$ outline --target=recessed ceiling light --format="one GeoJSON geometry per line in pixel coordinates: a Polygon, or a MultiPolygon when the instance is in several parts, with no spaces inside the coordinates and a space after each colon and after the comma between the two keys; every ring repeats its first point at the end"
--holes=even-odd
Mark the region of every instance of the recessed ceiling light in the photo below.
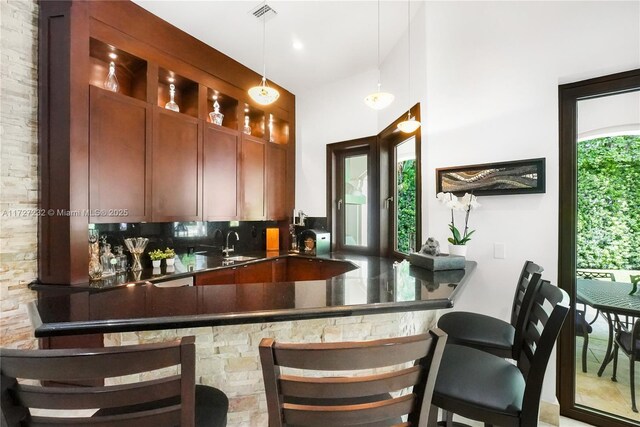
{"type": "Polygon", "coordinates": [[[108,54],[109,58],[110,58],[114,60],[117,58],[117,54],[116,54],[112,52],[108,54]]]}
{"type": "Polygon", "coordinates": [[[304,44],[299,40],[295,39],[294,40],[292,44],[292,45],[295,50],[301,50],[304,48],[304,44]]]}

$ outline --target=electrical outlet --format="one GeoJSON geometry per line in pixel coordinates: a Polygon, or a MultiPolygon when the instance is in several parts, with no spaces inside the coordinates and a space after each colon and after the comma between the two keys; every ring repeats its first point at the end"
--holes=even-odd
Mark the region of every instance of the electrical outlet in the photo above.
{"type": "Polygon", "coordinates": [[[506,253],[505,244],[503,243],[494,243],[494,258],[497,259],[505,259],[505,251],[506,253]]]}

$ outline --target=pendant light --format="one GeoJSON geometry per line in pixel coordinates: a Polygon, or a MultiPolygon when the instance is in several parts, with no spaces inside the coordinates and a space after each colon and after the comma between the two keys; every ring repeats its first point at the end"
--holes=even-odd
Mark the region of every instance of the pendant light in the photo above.
{"type": "Polygon", "coordinates": [[[364,100],[365,104],[369,107],[376,110],[380,110],[385,108],[391,104],[395,98],[393,94],[381,91],[380,72],[380,0],[378,0],[377,7],[377,58],[378,76],[377,91],[368,95],[364,100]]]}
{"type": "MultiPolygon", "coordinates": [[[[413,117],[411,115],[411,111],[410,108],[407,114],[407,119],[397,124],[397,128],[404,133],[412,133],[416,131],[421,125],[421,123],[413,117]]],[[[408,96],[410,100],[411,94],[411,25],[410,4],[410,0],[408,0],[408,96]]]]}
{"type": "Polygon", "coordinates": [[[263,3],[262,13],[263,27],[263,73],[260,85],[249,88],[248,92],[251,98],[257,103],[261,105],[269,105],[276,101],[280,95],[277,90],[268,86],[266,76],[266,15],[267,9],[266,0],[263,3]]]}

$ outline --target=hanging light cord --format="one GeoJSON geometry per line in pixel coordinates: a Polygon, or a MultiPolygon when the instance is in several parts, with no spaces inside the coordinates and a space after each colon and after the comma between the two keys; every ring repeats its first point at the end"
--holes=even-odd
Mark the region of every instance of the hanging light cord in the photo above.
{"type": "Polygon", "coordinates": [[[380,0],[378,0],[377,5],[377,57],[378,79],[378,91],[380,90],[381,82],[380,58],[380,0]]]}
{"type": "MultiPolygon", "coordinates": [[[[411,25],[410,8],[411,0],[408,0],[408,95],[409,103],[411,103],[411,25]]],[[[410,115],[410,110],[409,113],[410,115]]]]}
{"type": "Polygon", "coordinates": [[[266,85],[266,0],[264,0],[263,3],[262,13],[263,25],[263,78],[266,85]]]}

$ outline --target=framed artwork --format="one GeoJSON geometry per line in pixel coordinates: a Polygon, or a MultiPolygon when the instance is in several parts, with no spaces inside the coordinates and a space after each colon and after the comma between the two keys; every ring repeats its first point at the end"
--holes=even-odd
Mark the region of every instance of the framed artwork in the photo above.
{"type": "Polygon", "coordinates": [[[450,192],[456,195],[464,195],[464,193],[472,193],[477,196],[540,193],[545,193],[545,158],[533,159],[485,164],[440,168],[436,170],[436,192],[450,192]]]}

